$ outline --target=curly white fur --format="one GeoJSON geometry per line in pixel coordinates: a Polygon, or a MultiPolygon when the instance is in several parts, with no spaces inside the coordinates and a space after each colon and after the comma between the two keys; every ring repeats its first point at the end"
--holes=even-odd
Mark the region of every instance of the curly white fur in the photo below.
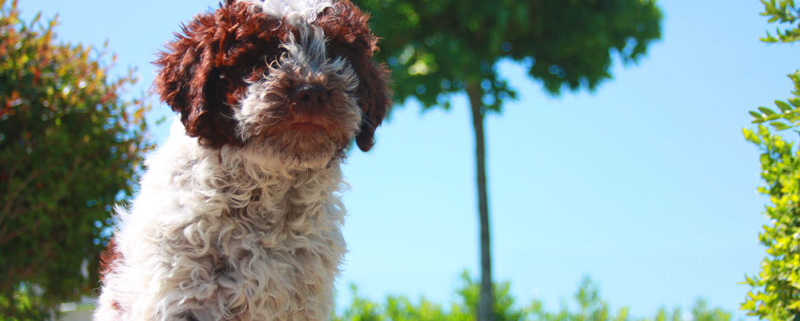
{"type": "Polygon", "coordinates": [[[311,23],[316,19],[318,14],[326,8],[333,6],[333,0],[244,0],[259,5],[265,13],[278,18],[286,18],[286,21],[293,24],[304,23],[311,23]]]}
{"type": "Polygon", "coordinates": [[[176,121],[166,144],[147,159],[148,171],[143,177],[141,191],[129,212],[120,210],[115,242],[124,257],[116,262],[103,283],[114,291],[101,293],[95,320],[325,320],[330,314],[333,281],[345,250],[345,244],[340,231],[345,209],[336,194],[343,187],[338,161],[322,169],[278,169],[267,167],[242,149],[225,146],[221,149],[210,149],[199,146],[196,139],[185,136],[181,124],[176,121]]]}

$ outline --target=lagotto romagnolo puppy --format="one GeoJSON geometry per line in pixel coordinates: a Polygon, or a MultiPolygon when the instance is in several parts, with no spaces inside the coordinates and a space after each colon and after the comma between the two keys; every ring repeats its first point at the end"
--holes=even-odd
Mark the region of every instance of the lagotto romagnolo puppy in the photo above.
{"type": "Polygon", "coordinates": [[[180,114],[163,146],[148,157],[140,191],[128,209],[117,209],[117,227],[106,252],[103,283],[94,320],[328,320],[332,307],[332,288],[346,247],[341,232],[344,210],[338,194],[343,184],[339,166],[352,140],[365,152],[372,147],[374,133],[390,105],[387,68],[373,61],[377,40],[367,26],[368,17],[347,0],[228,0],[217,10],[195,16],[157,58],[155,64],[160,68],[154,86],[163,101],[180,114]]]}

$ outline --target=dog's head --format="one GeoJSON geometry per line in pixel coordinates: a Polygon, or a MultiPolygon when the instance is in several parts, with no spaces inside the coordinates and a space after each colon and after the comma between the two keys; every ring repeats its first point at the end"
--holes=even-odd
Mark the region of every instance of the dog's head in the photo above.
{"type": "Polygon", "coordinates": [[[266,157],[278,158],[279,162],[318,166],[340,156],[354,138],[360,149],[367,152],[373,145],[375,128],[380,124],[390,105],[387,68],[373,62],[373,54],[377,49],[377,39],[368,28],[368,16],[347,0],[228,0],[215,11],[198,15],[168,44],[155,63],[160,69],[155,82],[155,88],[162,99],[178,113],[188,135],[198,138],[202,145],[212,148],[233,145],[264,152],[266,157]]]}

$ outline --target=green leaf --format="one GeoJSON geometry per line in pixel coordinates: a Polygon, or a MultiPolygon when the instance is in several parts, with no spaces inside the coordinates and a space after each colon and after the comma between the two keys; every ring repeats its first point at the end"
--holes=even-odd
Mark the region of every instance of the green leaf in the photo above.
{"type": "Polygon", "coordinates": [[[771,116],[776,114],[775,112],[770,109],[766,107],[760,107],[757,109],[767,116],[771,116]]]}
{"type": "Polygon", "coordinates": [[[790,111],[793,109],[790,105],[785,102],[779,100],[775,100],[775,103],[781,111],[785,112],[790,111]]]}
{"type": "Polygon", "coordinates": [[[747,140],[756,144],[760,144],[761,143],[760,139],[752,130],[745,128],[744,127],[743,132],[746,140],[747,140]]]}
{"type": "Polygon", "coordinates": [[[780,131],[781,130],[785,130],[793,127],[780,122],[776,121],[777,122],[771,122],[770,125],[774,127],[776,129],[780,131]]]}

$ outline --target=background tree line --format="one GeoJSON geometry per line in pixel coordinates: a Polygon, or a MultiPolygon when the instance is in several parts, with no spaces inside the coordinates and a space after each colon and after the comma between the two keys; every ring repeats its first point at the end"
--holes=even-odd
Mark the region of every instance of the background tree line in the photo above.
{"type": "MultiPolygon", "coordinates": [[[[569,302],[562,302],[560,309],[549,311],[543,302],[536,300],[527,303],[517,302],[510,292],[511,285],[507,282],[493,284],[494,303],[492,314],[494,319],[501,321],[684,321],[731,321],[731,313],[717,308],[711,308],[705,300],[698,300],[690,310],[660,308],[650,317],[637,317],[631,316],[627,307],[613,309],[600,295],[599,287],[589,278],[585,277],[569,302]]],[[[349,306],[340,314],[335,314],[331,321],[465,321],[475,320],[480,299],[480,281],[471,279],[468,272],[464,272],[461,277],[461,285],[456,289],[457,301],[444,305],[421,298],[415,302],[404,296],[389,296],[382,302],[376,302],[360,296],[355,286],[351,286],[353,299],[349,306]]]]}

